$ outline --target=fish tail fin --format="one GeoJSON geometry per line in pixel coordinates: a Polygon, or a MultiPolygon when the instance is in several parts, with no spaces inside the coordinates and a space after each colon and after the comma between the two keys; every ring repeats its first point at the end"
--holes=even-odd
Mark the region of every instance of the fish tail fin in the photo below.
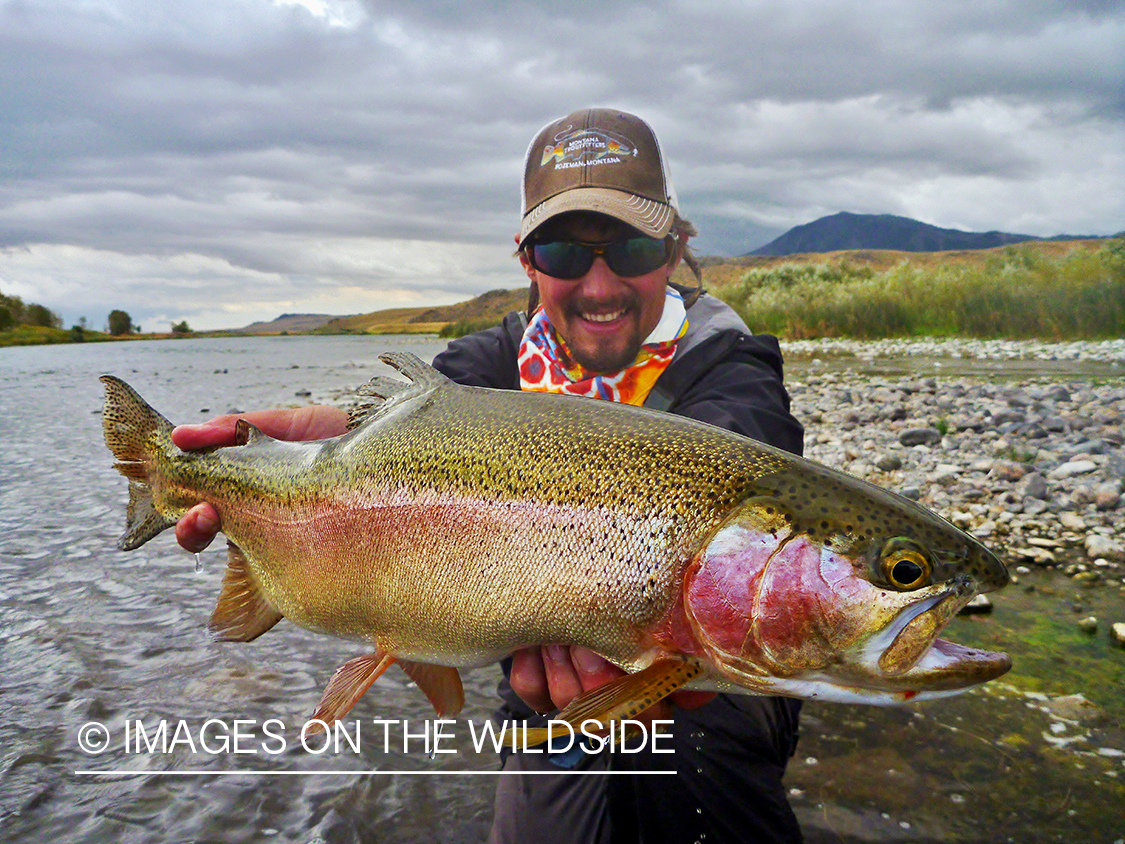
{"type": "Polygon", "coordinates": [[[154,455],[160,447],[157,440],[158,436],[168,438],[174,425],[151,407],[126,383],[112,376],[105,375],[100,378],[106,390],[103,418],[103,428],[106,443],[116,459],[115,468],[129,479],[129,496],[126,531],[117,544],[123,550],[131,550],[141,546],[154,536],[175,523],[176,519],[161,514],[155,507],[150,475],[154,455]]]}

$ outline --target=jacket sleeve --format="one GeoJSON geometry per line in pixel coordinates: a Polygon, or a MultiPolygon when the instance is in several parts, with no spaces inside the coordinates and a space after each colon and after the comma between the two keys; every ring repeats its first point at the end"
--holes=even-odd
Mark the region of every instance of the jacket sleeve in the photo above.
{"type": "MultiPolygon", "coordinates": [[[[671,412],[716,425],[799,455],[803,449],[803,428],[790,411],[790,400],[782,379],[782,358],[776,338],[768,335],[740,335],[726,355],[702,369],[691,367],[690,354],[683,359],[684,371],[696,371],[699,375],[679,389],[679,398],[668,408],[671,412]]],[[[705,346],[697,350],[701,355],[707,352],[705,346]]]]}
{"type": "Polygon", "coordinates": [[[518,334],[522,336],[522,330],[519,326],[519,314],[514,312],[507,315],[500,325],[450,341],[445,351],[434,357],[433,367],[454,381],[463,385],[503,389],[519,389],[518,350],[513,341],[513,333],[519,328],[518,334]]]}

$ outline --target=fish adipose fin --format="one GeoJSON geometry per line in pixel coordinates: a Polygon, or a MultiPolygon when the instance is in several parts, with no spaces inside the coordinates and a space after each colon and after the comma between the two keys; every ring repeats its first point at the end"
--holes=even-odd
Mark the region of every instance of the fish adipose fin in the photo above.
{"type": "MultiPolygon", "coordinates": [[[[635,673],[626,675],[592,690],[576,699],[556,716],[554,720],[568,722],[575,731],[581,731],[583,723],[592,720],[600,722],[607,731],[610,722],[631,719],[688,683],[703,671],[696,661],[677,658],[664,658],[635,673]]],[[[548,728],[530,728],[523,731],[527,734],[522,741],[523,746],[530,747],[548,741],[548,728]]]]}
{"type": "Polygon", "coordinates": [[[100,378],[106,390],[102,419],[105,442],[116,458],[115,467],[130,480],[126,530],[117,543],[121,550],[135,549],[175,523],[175,519],[162,515],[155,509],[149,475],[153,455],[159,447],[158,438],[169,442],[173,424],[152,408],[126,383],[112,376],[105,375],[100,378]]]}
{"type": "Polygon", "coordinates": [[[460,676],[457,668],[403,660],[399,660],[399,664],[411,679],[427,696],[439,717],[453,716],[460,712],[464,704],[464,694],[460,676]]]}
{"type": "MultiPolygon", "coordinates": [[[[395,657],[377,650],[376,652],[352,659],[337,669],[324,692],[321,700],[311,718],[330,724],[340,719],[354,706],[367,690],[389,666],[395,662],[395,657]]],[[[319,730],[318,725],[311,725],[308,732],[315,732],[319,730]]]]}
{"type": "Polygon", "coordinates": [[[272,440],[274,439],[243,418],[236,420],[235,431],[235,445],[240,446],[251,444],[264,440],[272,440]]]}
{"type": "Polygon", "coordinates": [[[359,403],[349,412],[346,429],[351,430],[363,423],[382,414],[400,402],[452,382],[412,353],[397,352],[380,354],[380,360],[411,378],[410,383],[384,376],[377,376],[358,389],[359,403]]]}
{"type": "Polygon", "coordinates": [[[228,565],[217,604],[209,623],[209,628],[220,641],[251,641],[272,628],[283,616],[273,608],[262,594],[258,583],[242,550],[235,543],[228,542],[228,565]]]}

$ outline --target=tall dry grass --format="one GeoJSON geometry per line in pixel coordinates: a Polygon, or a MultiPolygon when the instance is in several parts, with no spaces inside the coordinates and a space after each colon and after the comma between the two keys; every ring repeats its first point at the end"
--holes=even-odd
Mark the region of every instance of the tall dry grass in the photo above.
{"type": "Polygon", "coordinates": [[[738,280],[716,291],[755,330],[792,338],[826,337],[967,336],[986,338],[1021,338],[1070,339],[1125,337],[1125,239],[1114,239],[1093,250],[1077,249],[1058,255],[1023,244],[998,250],[976,263],[914,263],[907,260],[885,271],[847,264],[783,264],[749,270],[738,280]]]}

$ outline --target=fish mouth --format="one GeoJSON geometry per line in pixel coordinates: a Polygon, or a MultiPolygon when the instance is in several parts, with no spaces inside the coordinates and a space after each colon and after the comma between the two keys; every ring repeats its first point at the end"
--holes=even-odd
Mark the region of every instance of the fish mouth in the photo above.
{"type": "Polygon", "coordinates": [[[967,647],[936,636],[977,593],[964,582],[955,581],[936,594],[902,611],[888,627],[867,644],[859,661],[872,676],[882,679],[883,683],[875,683],[889,690],[907,692],[912,689],[941,690],[960,690],[997,678],[1011,669],[1012,661],[1008,654],[967,647]]]}
{"type": "Polygon", "coordinates": [[[997,678],[1008,672],[1012,666],[1012,659],[1007,653],[987,651],[964,646],[945,639],[935,639],[930,647],[912,669],[900,677],[910,686],[916,687],[920,686],[933,691],[959,691],[997,678]]]}

